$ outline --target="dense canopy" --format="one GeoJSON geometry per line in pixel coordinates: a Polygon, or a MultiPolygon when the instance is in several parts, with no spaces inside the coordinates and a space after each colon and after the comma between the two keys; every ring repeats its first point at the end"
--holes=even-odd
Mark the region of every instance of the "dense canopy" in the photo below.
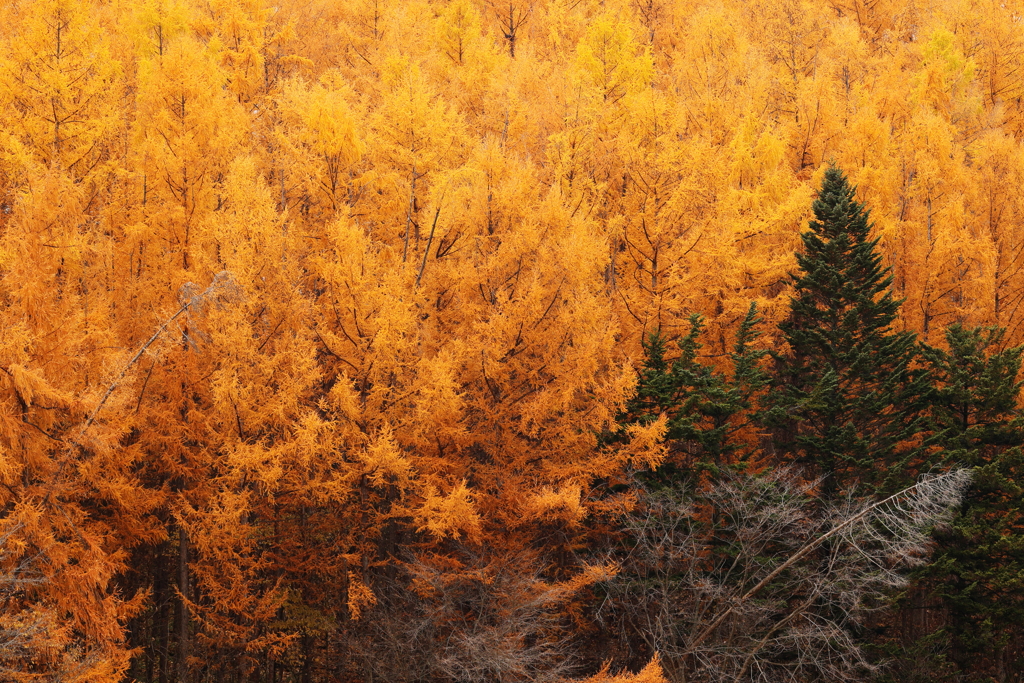
{"type": "MultiPolygon", "coordinates": [[[[905,342],[900,368],[925,368],[912,337],[945,349],[948,326],[998,325],[1000,350],[1024,343],[1024,6],[1017,0],[186,0],[10,0],[0,6],[0,676],[16,680],[121,681],[557,680],[569,676],[650,683],[664,680],[656,646],[615,643],[609,580],[625,568],[622,516],[644,507],[635,473],[693,464],[658,412],[631,419],[649,335],[690,339],[694,377],[725,377],[739,357],[752,378],[769,359],[733,344],[738,330],[759,347],[783,350],[802,239],[828,168],[843,169],[853,198],[872,208],[869,246],[889,308],[886,333],[905,342]]],[[[793,462],[761,448],[771,425],[750,416],[768,383],[762,378],[731,393],[734,445],[714,447],[755,472],[793,462]]],[[[922,425],[902,434],[912,476],[943,460],[922,425]]],[[[986,645],[985,671],[1010,666],[1023,643],[1009,629],[986,645]]],[[[776,487],[781,505],[814,491],[803,483],[776,487]]],[[[686,678],[688,664],[667,663],[666,676],[686,678]]]]}

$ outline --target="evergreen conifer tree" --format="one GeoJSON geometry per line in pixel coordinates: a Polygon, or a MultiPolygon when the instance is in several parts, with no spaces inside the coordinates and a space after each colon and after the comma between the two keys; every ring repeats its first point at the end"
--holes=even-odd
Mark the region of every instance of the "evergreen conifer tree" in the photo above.
{"type": "Polygon", "coordinates": [[[860,482],[876,490],[891,490],[905,480],[904,473],[920,450],[910,445],[924,427],[924,399],[928,386],[928,374],[919,368],[916,334],[896,331],[892,328],[901,304],[889,291],[893,278],[877,251],[877,240],[870,237],[869,211],[855,200],[855,191],[839,168],[829,167],[813,207],[814,217],[802,237],[804,250],[796,255],[800,272],[791,276],[795,291],[789,315],[779,326],[789,347],[787,352],[775,354],[773,390],[764,419],[773,427],[782,458],[806,466],[811,476],[822,478],[821,495],[828,500],[860,482]]]}
{"type": "Polygon", "coordinates": [[[1024,632],[1024,458],[1024,418],[1017,406],[1023,383],[1018,380],[1024,347],[1003,348],[1004,330],[996,327],[974,328],[952,325],[946,331],[946,349],[924,347],[924,355],[933,372],[935,382],[931,409],[934,431],[927,444],[940,448],[947,463],[974,468],[974,479],[952,524],[936,532],[935,561],[917,571],[916,583],[940,602],[946,615],[944,627],[936,634],[943,658],[955,667],[964,680],[997,680],[1004,678],[1006,657],[1012,658],[1024,632]]]}
{"type": "Polygon", "coordinates": [[[619,421],[649,423],[665,413],[667,420],[666,440],[670,446],[670,457],[654,476],[664,483],[679,482],[702,470],[713,470],[734,460],[741,445],[734,436],[748,424],[756,394],[767,386],[770,378],[761,366],[766,352],[752,346],[760,334],[756,328],[761,319],[753,302],[738,330],[733,351],[730,356],[733,371],[728,375],[701,361],[698,354],[702,346],[699,339],[704,327],[703,318],[698,314],[690,315],[690,332],[676,343],[680,353],[671,361],[667,359],[669,341],[657,331],[644,342],[645,360],[641,369],[636,392],[619,421]]]}

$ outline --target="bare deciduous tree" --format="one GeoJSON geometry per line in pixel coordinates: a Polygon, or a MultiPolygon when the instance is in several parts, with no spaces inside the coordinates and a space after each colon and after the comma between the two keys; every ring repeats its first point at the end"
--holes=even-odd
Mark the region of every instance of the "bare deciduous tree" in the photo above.
{"type": "Polygon", "coordinates": [[[666,673],[672,681],[761,682],[818,680],[854,682],[878,668],[859,644],[857,634],[867,613],[885,606],[893,592],[905,584],[904,567],[926,559],[932,527],[945,522],[971,478],[967,469],[925,477],[915,485],[876,503],[849,498],[830,507],[811,495],[814,487],[802,485],[786,470],[758,476],[730,475],[696,496],[674,489],[649,492],[643,505],[624,519],[630,546],[621,561],[621,573],[609,583],[611,598],[598,614],[617,626],[624,644],[643,642],[647,652],[635,652],[637,659],[659,651],[666,673]]]}

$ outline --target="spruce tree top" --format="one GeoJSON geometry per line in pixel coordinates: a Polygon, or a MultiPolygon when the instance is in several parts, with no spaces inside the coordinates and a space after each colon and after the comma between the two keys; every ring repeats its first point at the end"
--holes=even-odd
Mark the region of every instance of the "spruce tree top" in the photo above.
{"type": "Polygon", "coordinates": [[[901,303],[889,290],[894,279],[876,252],[877,240],[870,238],[869,214],[840,170],[830,166],[813,206],[814,218],[802,236],[804,251],[796,255],[801,272],[791,275],[795,289],[788,318],[779,325],[788,344],[789,352],[775,354],[774,386],[764,421],[775,429],[775,446],[792,461],[809,466],[814,476],[823,477],[823,495],[829,497],[860,483],[881,489],[897,486],[918,458],[912,443],[923,427],[923,398],[928,390],[928,375],[917,368],[917,343],[915,334],[891,330],[901,303]]]}
{"type": "Polygon", "coordinates": [[[809,230],[802,234],[804,252],[796,255],[802,274],[793,276],[796,295],[791,304],[791,315],[780,327],[792,345],[812,344],[831,355],[853,346],[887,329],[895,319],[901,302],[894,299],[889,291],[893,278],[875,250],[877,239],[870,239],[869,211],[855,200],[855,190],[840,170],[834,166],[827,168],[821,190],[812,205],[815,219],[809,222],[809,230]]]}

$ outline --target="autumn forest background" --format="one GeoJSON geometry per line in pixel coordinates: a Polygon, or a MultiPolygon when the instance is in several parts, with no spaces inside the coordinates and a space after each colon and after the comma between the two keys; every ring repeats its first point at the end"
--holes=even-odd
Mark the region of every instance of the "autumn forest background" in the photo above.
{"type": "Polygon", "coordinates": [[[12,0],[0,7],[0,680],[97,682],[546,681],[1024,681],[1024,559],[1018,375],[1024,327],[1024,7],[1013,0],[12,0]]]}

